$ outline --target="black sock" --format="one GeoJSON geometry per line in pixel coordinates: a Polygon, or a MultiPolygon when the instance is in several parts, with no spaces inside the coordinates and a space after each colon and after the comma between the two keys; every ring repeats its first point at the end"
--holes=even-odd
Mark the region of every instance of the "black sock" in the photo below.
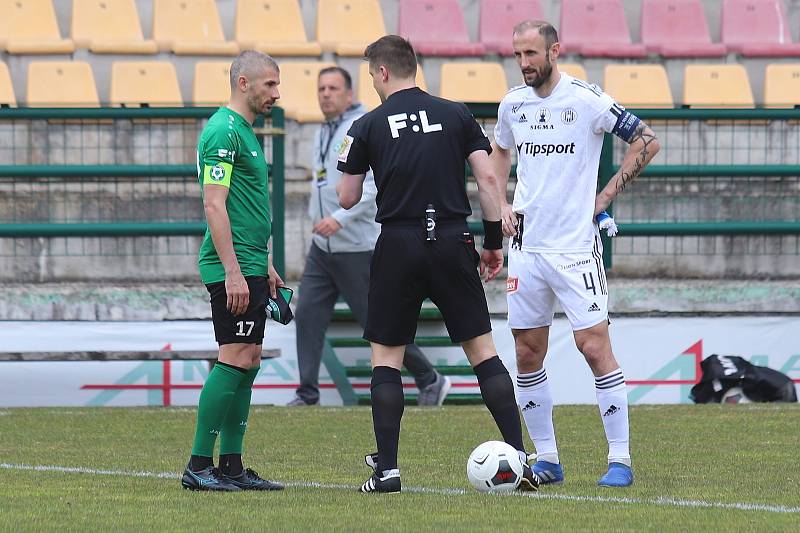
{"type": "Polygon", "coordinates": [[[520,451],[524,451],[519,413],[514,393],[514,386],[506,368],[497,355],[477,365],[473,369],[478,379],[482,397],[486,406],[491,413],[503,437],[504,441],[520,451]]]}
{"type": "Polygon", "coordinates": [[[210,466],[213,466],[213,461],[211,457],[202,456],[198,455],[191,455],[190,464],[190,469],[194,472],[198,472],[210,466]]]}
{"type": "Polygon", "coordinates": [[[225,454],[219,456],[219,462],[220,468],[224,474],[231,476],[239,476],[244,470],[241,454],[225,454]]]}
{"type": "Polygon", "coordinates": [[[400,370],[385,366],[378,366],[373,369],[371,384],[371,394],[373,423],[378,451],[378,472],[397,468],[397,459],[401,417],[404,410],[404,397],[400,370]]]}

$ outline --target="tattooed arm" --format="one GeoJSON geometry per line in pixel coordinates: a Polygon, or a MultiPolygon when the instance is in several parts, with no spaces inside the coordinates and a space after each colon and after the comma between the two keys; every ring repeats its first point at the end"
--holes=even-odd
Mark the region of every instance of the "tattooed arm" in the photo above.
{"type": "Polygon", "coordinates": [[[607,185],[596,195],[595,210],[595,215],[606,209],[617,195],[623,191],[641,172],[648,164],[660,149],[660,143],[655,134],[644,122],[640,122],[631,138],[630,143],[619,170],[611,179],[607,185]]]}

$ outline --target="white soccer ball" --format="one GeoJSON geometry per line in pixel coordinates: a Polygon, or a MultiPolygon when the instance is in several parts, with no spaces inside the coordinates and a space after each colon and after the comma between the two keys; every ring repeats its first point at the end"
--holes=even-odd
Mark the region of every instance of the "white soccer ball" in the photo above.
{"type": "Polygon", "coordinates": [[[751,403],[740,387],[733,387],[726,391],[723,395],[721,399],[721,403],[733,404],[740,403],[751,403]]]}
{"type": "Polygon", "coordinates": [[[515,490],[522,479],[523,471],[523,466],[517,450],[509,444],[499,441],[489,441],[481,444],[473,450],[469,457],[467,464],[467,476],[471,484],[480,492],[503,492],[515,490]]]}

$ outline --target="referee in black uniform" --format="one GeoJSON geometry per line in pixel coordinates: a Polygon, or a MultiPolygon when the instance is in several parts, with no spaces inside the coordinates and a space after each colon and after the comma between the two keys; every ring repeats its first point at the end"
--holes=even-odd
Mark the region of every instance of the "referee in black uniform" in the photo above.
{"type": "MultiPolygon", "coordinates": [[[[371,383],[372,414],[378,452],[365,458],[375,473],[360,487],[362,492],[399,492],[401,487],[397,458],[400,425],[404,403],[400,372],[405,346],[413,342],[422,301],[428,296],[440,309],[451,339],[461,344],[477,376],[483,399],[495,420],[505,441],[518,450],[524,465],[526,457],[512,381],[493,344],[487,304],[478,269],[489,281],[499,273],[503,264],[500,207],[496,180],[489,162],[490,142],[465,105],[434,97],[415,86],[417,63],[411,43],[398,36],[385,36],[366,47],[365,58],[382,105],[354,122],[340,149],[338,169],[344,173],[337,188],[341,206],[348,209],[360,201],[364,176],[371,166],[377,188],[377,221],[383,225],[372,257],[367,323],[363,337],[371,342],[373,373],[371,383]],[[471,214],[464,180],[466,158],[477,180],[485,230],[484,249],[479,257],[465,219],[471,214]]],[[[522,489],[535,490],[539,482],[526,465],[522,489]]]]}

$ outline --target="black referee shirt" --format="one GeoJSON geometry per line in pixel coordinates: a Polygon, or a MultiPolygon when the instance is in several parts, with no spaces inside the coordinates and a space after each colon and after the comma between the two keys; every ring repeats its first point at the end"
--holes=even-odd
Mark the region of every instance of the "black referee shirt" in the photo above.
{"type": "Polygon", "coordinates": [[[471,213],[464,180],[466,157],[476,150],[491,152],[490,142],[465,105],[432,96],[416,87],[393,93],[383,104],[355,121],[350,128],[340,151],[338,169],[343,172],[356,175],[365,173],[372,167],[377,189],[377,222],[381,223],[400,219],[423,218],[428,204],[433,204],[438,218],[467,218],[471,213]]]}

